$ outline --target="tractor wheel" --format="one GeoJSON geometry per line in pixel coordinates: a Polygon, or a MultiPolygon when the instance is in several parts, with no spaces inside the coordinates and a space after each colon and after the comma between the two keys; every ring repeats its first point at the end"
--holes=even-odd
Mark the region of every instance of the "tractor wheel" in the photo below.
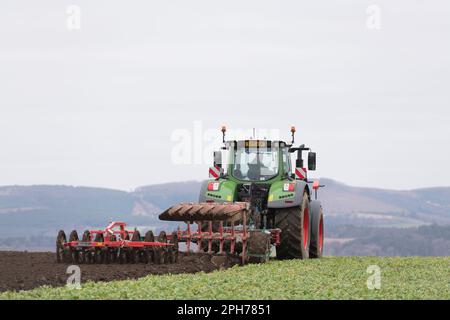
{"type": "MultiPolygon", "coordinates": [[[[96,263],[100,263],[100,264],[104,262],[104,258],[105,254],[104,250],[101,248],[95,248],[94,255],[94,262],[96,263]]],[[[103,234],[99,233],[97,234],[96,235],[94,241],[97,242],[104,242],[104,239],[103,234]]]]}
{"type": "MultiPolygon", "coordinates": [[[[130,262],[133,263],[137,263],[141,262],[141,248],[131,248],[130,257],[130,262]]],[[[136,242],[142,241],[141,240],[140,234],[138,230],[135,230],[132,236],[132,237],[131,241],[136,242]]]]}
{"type": "Polygon", "coordinates": [[[277,248],[277,259],[307,259],[309,256],[310,232],[310,209],[309,198],[307,192],[304,192],[302,201],[300,207],[296,207],[279,209],[275,213],[275,227],[281,229],[280,240],[280,244],[277,248]]]}
{"type": "Polygon", "coordinates": [[[178,243],[178,233],[175,231],[174,231],[171,238],[170,243],[174,245],[170,247],[168,247],[169,252],[169,259],[170,263],[174,263],[178,262],[178,252],[179,248],[178,243]]]}
{"type": "Polygon", "coordinates": [[[271,235],[260,231],[250,231],[250,236],[247,242],[247,250],[246,248],[247,261],[250,263],[266,263],[269,259],[271,244],[271,235]]]}
{"type": "MultiPolygon", "coordinates": [[[[164,264],[166,261],[167,256],[166,253],[167,250],[166,247],[157,247],[155,251],[155,263],[158,264],[164,264]]],[[[167,237],[165,232],[163,231],[161,231],[157,239],[158,242],[167,243],[167,237]]]]}
{"type": "MultiPolygon", "coordinates": [[[[158,249],[154,247],[146,247],[144,252],[145,258],[146,263],[150,263],[154,262],[155,250],[156,249],[158,249]]],[[[154,242],[155,240],[155,238],[153,232],[150,230],[146,232],[144,240],[146,242],[154,242]]]]}
{"type": "Polygon", "coordinates": [[[58,233],[56,241],[56,259],[58,263],[66,262],[65,261],[65,250],[64,245],[67,241],[66,240],[66,236],[64,231],[62,230],[61,229],[58,233]]]}
{"type": "MultiPolygon", "coordinates": [[[[77,263],[79,263],[79,252],[77,248],[71,247],[70,250],[71,258],[72,262],[77,263]]],[[[75,241],[79,241],[79,238],[76,230],[74,230],[70,233],[69,238],[69,242],[75,241]]]]}
{"type": "Polygon", "coordinates": [[[322,207],[319,201],[312,201],[311,204],[311,240],[309,250],[309,254],[310,258],[321,258],[323,253],[324,235],[323,216],[323,212],[322,207]]]}

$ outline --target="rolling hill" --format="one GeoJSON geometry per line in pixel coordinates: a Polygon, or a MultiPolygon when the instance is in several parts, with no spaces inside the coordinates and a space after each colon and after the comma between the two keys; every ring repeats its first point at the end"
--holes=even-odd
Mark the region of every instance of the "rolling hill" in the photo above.
{"type": "MultiPolygon", "coordinates": [[[[8,186],[0,187],[0,227],[1,249],[36,249],[53,246],[54,236],[59,229],[70,230],[74,229],[81,230],[93,227],[97,228],[102,227],[110,220],[122,220],[133,226],[158,230],[163,229],[170,230],[175,228],[176,224],[159,221],[158,214],[164,209],[178,202],[197,201],[201,181],[188,181],[145,186],[130,192],[101,188],[48,185],[24,186],[8,186]]],[[[328,234],[328,240],[332,241],[337,227],[351,225],[357,227],[395,228],[414,227],[433,224],[440,225],[450,225],[450,187],[434,188],[399,191],[349,186],[329,179],[322,179],[321,182],[327,186],[319,191],[319,197],[322,201],[326,217],[326,227],[328,234]]],[[[371,232],[364,232],[375,240],[379,237],[371,232]]],[[[413,237],[419,239],[423,233],[417,232],[413,237]]],[[[384,250],[379,248],[368,252],[379,252],[384,250]]],[[[351,236],[348,241],[355,240],[351,236]]],[[[382,231],[383,235],[389,232],[382,231]]],[[[391,250],[394,255],[396,250],[391,250]]]]}

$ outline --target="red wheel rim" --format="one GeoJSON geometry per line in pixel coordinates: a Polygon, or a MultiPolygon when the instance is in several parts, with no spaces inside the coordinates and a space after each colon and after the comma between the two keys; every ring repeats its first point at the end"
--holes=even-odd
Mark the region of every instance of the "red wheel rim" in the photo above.
{"type": "Polygon", "coordinates": [[[309,229],[309,211],[307,207],[304,209],[303,226],[303,245],[305,250],[309,249],[308,248],[309,229]]]}
{"type": "Polygon", "coordinates": [[[324,240],[323,227],[323,218],[321,215],[319,225],[319,251],[322,252],[324,240]]]}

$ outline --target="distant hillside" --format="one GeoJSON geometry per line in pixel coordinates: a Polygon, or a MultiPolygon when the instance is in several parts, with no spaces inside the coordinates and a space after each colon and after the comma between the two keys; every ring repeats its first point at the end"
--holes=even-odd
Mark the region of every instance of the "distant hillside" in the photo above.
{"type": "MultiPolygon", "coordinates": [[[[63,228],[67,230],[76,228],[80,230],[89,227],[102,227],[111,219],[125,221],[132,225],[156,228],[173,228],[173,225],[158,220],[157,216],[164,209],[178,202],[197,201],[201,182],[191,181],[138,187],[133,193],[109,189],[65,186],[10,186],[0,187],[0,238],[44,235],[53,236],[58,229],[63,228]]],[[[435,188],[406,191],[398,191],[368,188],[351,187],[328,179],[321,179],[326,186],[318,192],[323,203],[328,225],[342,225],[347,224],[359,226],[400,227],[421,225],[434,223],[439,224],[450,224],[450,188],[435,188]]]]}
{"type": "Polygon", "coordinates": [[[450,224],[450,187],[433,188],[419,189],[407,191],[401,191],[369,188],[353,187],[328,179],[322,179],[321,182],[327,186],[320,190],[319,195],[328,218],[328,222],[334,224],[372,225],[370,226],[403,227],[414,226],[433,223],[440,224],[450,224]]]}

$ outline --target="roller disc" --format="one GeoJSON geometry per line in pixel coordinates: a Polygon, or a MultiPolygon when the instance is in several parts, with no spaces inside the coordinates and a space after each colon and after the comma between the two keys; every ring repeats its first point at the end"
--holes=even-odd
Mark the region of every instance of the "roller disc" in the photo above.
{"type": "Polygon", "coordinates": [[[60,263],[64,262],[64,256],[65,254],[64,245],[66,242],[66,236],[63,230],[60,230],[58,233],[56,241],[56,259],[58,263],[60,263]]]}
{"type": "Polygon", "coordinates": [[[126,251],[125,248],[119,248],[118,251],[118,259],[120,264],[123,264],[127,262],[127,255],[125,251],[126,251]]]}
{"type": "MultiPolygon", "coordinates": [[[[166,256],[167,248],[165,247],[156,247],[155,254],[155,263],[158,264],[164,264],[166,260],[166,256]]],[[[157,239],[158,242],[167,243],[167,236],[165,232],[163,231],[161,231],[157,239]]]]}
{"type": "MultiPolygon", "coordinates": [[[[117,262],[118,254],[118,250],[115,248],[107,248],[107,263],[115,263],[117,262]]],[[[114,235],[110,235],[109,237],[109,241],[117,241],[117,237],[114,235]]]]}
{"type": "MultiPolygon", "coordinates": [[[[141,255],[142,251],[141,248],[131,248],[130,257],[130,262],[133,263],[137,263],[141,262],[141,255]]],[[[141,241],[140,232],[137,230],[135,230],[132,237],[131,241],[136,242],[137,242],[141,241]]]]}
{"type": "MultiPolygon", "coordinates": [[[[71,247],[70,250],[71,258],[72,262],[77,263],[79,263],[79,252],[77,248],[71,247]]],[[[69,242],[78,241],[79,241],[79,238],[76,230],[74,230],[70,233],[69,238],[69,242]]]]}
{"type": "MultiPolygon", "coordinates": [[[[103,263],[104,261],[105,252],[104,252],[103,248],[95,248],[94,253],[94,263],[103,263]]],[[[103,234],[97,233],[94,240],[96,242],[104,242],[104,239],[103,234]]]]}
{"type": "Polygon", "coordinates": [[[172,234],[172,236],[170,242],[173,246],[168,248],[170,252],[170,263],[174,263],[178,262],[178,234],[175,230],[172,234]]]}
{"type": "MultiPolygon", "coordinates": [[[[80,261],[83,263],[91,263],[92,261],[92,250],[87,248],[82,248],[80,254],[80,261]]],[[[89,229],[83,232],[82,241],[85,242],[89,242],[91,241],[91,237],[89,229]]]]}
{"type": "MultiPolygon", "coordinates": [[[[155,248],[153,247],[146,247],[145,250],[145,259],[146,263],[149,263],[154,262],[155,248]]],[[[150,230],[146,232],[144,240],[146,242],[154,242],[155,240],[155,238],[153,232],[150,230]]]]}

